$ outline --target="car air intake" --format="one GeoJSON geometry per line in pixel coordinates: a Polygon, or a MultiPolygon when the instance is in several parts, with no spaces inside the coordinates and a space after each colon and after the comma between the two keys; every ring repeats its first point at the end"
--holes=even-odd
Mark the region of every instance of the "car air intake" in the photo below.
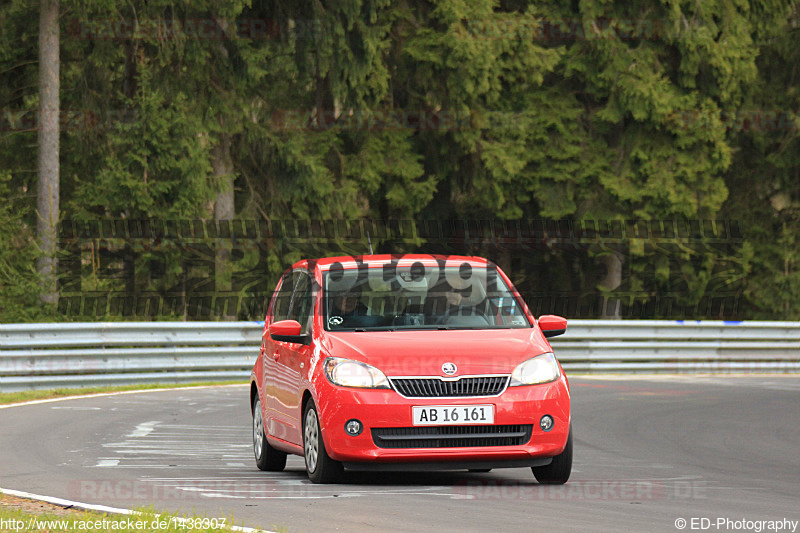
{"type": "Polygon", "coordinates": [[[530,440],[532,432],[532,425],[523,425],[456,426],[414,427],[392,428],[373,428],[371,432],[375,445],[381,448],[434,448],[467,447],[510,446],[526,444],[530,440]]]}
{"type": "Polygon", "coordinates": [[[455,397],[467,397],[490,396],[498,395],[506,388],[509,376],[482,376],[480,377],[466,377],[453,381],[436,378],[391,378],[390,381],[395,390],[403,396],[410,398],[455,397]]]}

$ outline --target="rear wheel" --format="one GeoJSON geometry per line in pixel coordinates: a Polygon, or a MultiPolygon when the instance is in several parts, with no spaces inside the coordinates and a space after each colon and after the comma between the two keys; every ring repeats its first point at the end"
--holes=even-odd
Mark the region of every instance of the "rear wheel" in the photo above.
{"type": "Polygon", "coordinates": [[[303,421],[303,438],[305,461],[308,477],[312,482],[325,484],[337,482],[343,472],[343,466],[340,462],[332,460],[328,455],[325,448],[316,408],[313,402],[309,401],[306,406],[303,421]]]}
{"type": "Polygon", "coordinates": [[[567,482],[571,474],[572,460],[572,452],[573,442],[571,425],[566,446],[562,453],[554,457],[549,465],[538,467],[532,467],[533,474],[540,484],[563,484],[567,482]]]}
{"type": "Polygon", "coordinates": [[[253,407],[253,440],[254,452],[258,469],[266,471],[282,471],[285,467],[287,459],[287,454],[272,447],[268,442],[265,434],[260,399],[256,397],[253,407]]]}

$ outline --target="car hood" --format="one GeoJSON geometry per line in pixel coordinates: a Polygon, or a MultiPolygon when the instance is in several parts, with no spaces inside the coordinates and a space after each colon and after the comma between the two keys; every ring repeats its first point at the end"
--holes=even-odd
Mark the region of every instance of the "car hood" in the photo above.
{"type": "Polygon", "coordinates": [[[455,363],[456,371],[452,376],[495,374],[510,374],[520,362],[552,349],[536,328],[520,328],[516,329],[473,330],[447,330],[352,332],[325,332],[322,341],[323,349],[328,355],[353,359],[365,362],[383,371],[388,377],[409,376],[447,376],[442,369],[443,363],[455,363]]]}

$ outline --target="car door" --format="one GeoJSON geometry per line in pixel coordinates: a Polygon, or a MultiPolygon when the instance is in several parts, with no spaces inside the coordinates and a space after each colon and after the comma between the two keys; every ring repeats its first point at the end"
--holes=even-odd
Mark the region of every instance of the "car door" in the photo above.
{"type": "MultiPolygon", "coordinates": [[[[285,378],[278,386],[280,399],[279,408],[282,412],[281,420],[286,420],[288,440],[302,446],[302,418],[301,405],[302,395],[301,388],[302,374],[306,370],[313,349],[310,345],[295,343],[283,343],[283,349],[277,362],[279,371],[285,378]]],[[[294,291],[288,319],[295,320],[301,324],[301,335],[311,335],[314,302],[313,279],[307,271],[301,269],[294,291]]]]}
{"type": "Polygon", "coordinates": [[[262,342],[262,353],[264,384],[265,425],[267,433],[282,440],[289,440],[286,421],[282,420],[282,412],[279,399],[279,382],[284,379],[283,370],[278,364],[281,355],[285,350],[285,343],[272,340],[268,334],[269,325],[274,322],[288,319],[290,310],[293,292],[300,274],[291,270],[283,276],[271,305],[269,313],[265,322],[265,332],[262,342]]]}
{"type": "MultiPolygon", "coordinates": [[[[302,344],[285,342],[275,342],[275,348],[271,355],[274,366],[274,411],[277,436],[289,442],[302,445],[301,426],[301,403],[302,395],[300,389],[302,373],[305,369],[311,353],[311,346],[302,344]]],[[[313,310],[313,280],[306,270],[294,270],[295,283],[287,319],[296,320],[301,324],[301,335],[310,334],[313,310]]]]}

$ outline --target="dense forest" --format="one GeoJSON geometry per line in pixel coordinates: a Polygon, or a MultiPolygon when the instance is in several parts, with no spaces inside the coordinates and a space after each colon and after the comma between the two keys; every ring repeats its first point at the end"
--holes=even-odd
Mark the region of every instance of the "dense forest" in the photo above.
{"type": "Polygon", "coordinates": [[[641,1],[407,0],[270,1],[166,0],[5,0],[0,7],[0,321],[204,319],[258,319],[280,273],[296,259],[334,254],[409,253],[475,254],[490,258],[507,271],[537,315],[552,312],[571,317],[800,320],[800,3],[774,0],[641,1]],[[40,35],[46,9],[57,14],[58,152],[57,298],[47,298],[48,280],[36,263],[51,254],[36,233],[41,216],[42,133],[52,129],[40,110],[43,46],[54,46],[40,35]]]}

